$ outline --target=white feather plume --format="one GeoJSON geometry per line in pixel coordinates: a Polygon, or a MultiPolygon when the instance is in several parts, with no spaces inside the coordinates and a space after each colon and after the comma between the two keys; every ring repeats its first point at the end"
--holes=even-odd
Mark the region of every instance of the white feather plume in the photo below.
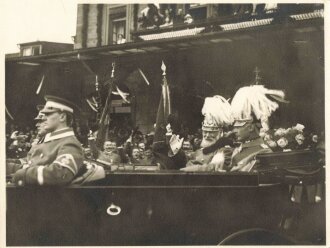
{"type": "Polygon", "coordinates": [[[234,120],[233,117],[231,110],[231,105],[224,97],[217,95],[213,97],[207,97],[205,100],[204,105],[202,109],[202,113],[204,116],[209,115],[216,121],[218,125],[228,125],[232,124],[234,120]]]}
{"type": "Polygon", "coordinates": [[[283,91],[279,90],[275,90],[267,89],[262,85],[251,85],[253,86],[248,86],[240,88],[235,95],[232,100],[231,105],[233,115],[235,119],[247,119],[252,117],[252,112],[259,121],[262,118],[269,118],[274,111],[279,107],[278,103],[269,99],[267,96],[274,96],[280,99],[284,99],[285,95],[283,91]]]}

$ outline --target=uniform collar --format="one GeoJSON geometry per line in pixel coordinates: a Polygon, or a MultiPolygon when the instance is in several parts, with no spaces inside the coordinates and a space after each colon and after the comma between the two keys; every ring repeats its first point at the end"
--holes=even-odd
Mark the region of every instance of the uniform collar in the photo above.
{"type": "Polygon", "coordinates": [[[44,143],[54,140],[66,137],[73,136],[74,136],[74,133],[72,128],[62,128],[64,129],[57,130],[53,132],[46,134],[44,141],[44,143]]]}

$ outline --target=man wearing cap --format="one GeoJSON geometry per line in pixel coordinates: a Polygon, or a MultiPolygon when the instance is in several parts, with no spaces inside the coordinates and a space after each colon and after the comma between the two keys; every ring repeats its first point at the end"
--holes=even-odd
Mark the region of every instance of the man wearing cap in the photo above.
{"type": "Polygon", "coordinates": [[[62,98],[51,96],[45,96],[46,104],[41,111],[41,113],[45,114],[44,127],[48,132],[43,142],[37,146],[28,161],[28,167],[18,170],[13,176],[13,182],[20,186],[27,184],[36,185],[64,185],[69,183],[73,180],[82,164],[83,164],[83,151],[80,143],[75,136],[71,127],[72,125],[74,108],[77,108],[74,104],[62,98]]]}
{"type": "MultiPolygon", "coordinates": [[[[216,96],[212,97],[206,97],[202,111],[204,118],[202,127],[203,137],[201,144],[201,148],[192,153],[190,159],[187,163],[185,168],[181,168],[180,170],[187,171],[225,171],[229,169],[227,167],[230,163],[231,153],[232,149],[224,146],[228,146],[232,145],[232,138],[224,136],[224,128],[227,126],[232,124],[233,120],[230,109],[230,105],[226,99],[220,96],[216,96]]],[[[171,153],[176,154],[179,152],[183,143],[183,137],[181,140],[177,135],[173,135],[170,141],[171,153]]]]}
{"type": "Polygon", "coordinates": [[[236,134],[237,142],[240,142],[241,144],[238,148],[234,149],[232,156],[231,171],[243,171],[248,172],[252,169],[256,162],[255,158],[257,154],[263,153],[267,153],[272,152],[270,148],[266,145],[263,139],[259,136],[260,128],[254,119],[250,120],[237,120],[234,124],[233,132],[236,134]]]}
{"type": "Polygon", "coordinates": [[[268,124],[268,119],[271,115],[278,107],[278,103],[268,98],[268,96],[276,100],[284,102],[284,92],[279,90],[270,90],[261,85],[250,85],[252,86],[241,87],[236,93],[231,102],[231,108],[235,121],[233,130],[237,137],[237,141],[241,143],[241,145],[233,151],[231,166],[231,171],[243,171],[247,172],[252,170],[256,162],[255,158],[257,154],[271,152],[271,150],[265,143],[259,134],[266,132],[269,129],[268,124]]]}

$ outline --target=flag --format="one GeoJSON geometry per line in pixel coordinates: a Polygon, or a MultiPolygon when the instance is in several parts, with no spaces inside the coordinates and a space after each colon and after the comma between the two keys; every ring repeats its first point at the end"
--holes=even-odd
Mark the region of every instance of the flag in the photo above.
{"type": "Polygon", "coordinates": [[[5,105],[5,110],[7,115],[8,115],[11,120],[14,120],[13,116],[11,114],[5,105]]]}
{"type": "MultiPolygon", "coordinates": [[[[93,100],[87,99],[86,100],[87,102],[90,107],[93,111],[98,112],[97,107],[97,103],[93,102],[93,100]]],[[[92,99],[94,99],[93,97],[92,99]]]]}
{"type": "Polygon", "coordinates": [[[112,83],[111,81],[109,88],[109,90],[105,105],[102,112],[101,117],[99,121],[99,129],[96,141],[96,144],[100,149],[101,147],[102,149],[104,141],[108,138],[106,137],[107,135],[110,121],[110,117],[111,99],[111,94],[114,87],[113,81],[112,83]]]}
{"type": "Polygon", "coordinates": [[[40,83],[37,89],[36,94],[37,96],[39,94],[43,84],[45,76],[43,75],[40,83]]]}
{"type": "Polygon", "coordinates": [[[109,86],[108,94],[105,105],[104,106],[99,122],[99,128],[97,136],[96,143],[97,147],[102,148],[103,146],[104,141],[108,138],[108,132],[110,121],[111,120],[110,117],[111,99],[112,91],[113,93],[114,83],[112,79],[109,86]]]}
{"type": "Polygon", "coordinates": [[[162,63],[163,77],[162,91],[158,108],[156,120],[156,126],[155,131],[154,142],[166,141],[166,131],[167,119],[168,117],[171,113],[171,109],[170,92],[166,77],[166,67],[164,63],[162,63]]]}
{"type": "Polygon", "coordinates": [[[145,81],[147,85],[151,85],[150,84],[148,80],[143,72],[139,67],[138,70],[141,75],[145,81]]]}
{"type": "Polygon", "coordinates": [[[128,99],[127,98],[129,95],[129,93],[124,92],[120,90],[118,86],[116,86],[116,90],[118,91],[113,91],[112,94],[116,95],[120,95],[122,98],[126,103],[130,103],[128,99]]]}

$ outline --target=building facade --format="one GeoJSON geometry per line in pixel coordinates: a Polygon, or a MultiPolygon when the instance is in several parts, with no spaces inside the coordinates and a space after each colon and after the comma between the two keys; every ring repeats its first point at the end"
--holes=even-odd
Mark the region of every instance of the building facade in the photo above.
{"type": "MultiPolygon", "coordinates": [[[[22,69],[29,71],[34,78],[34,88],[28,93],[35,98],[35,90],[46,69],[53,67],[69,67],[80,77],[65,85],[69,95],[81,105],[90,120],[97,119],[87,100],[97,96],[96,84],[104,101],[114,62],[115,64],[114,79],[119,88],[130,96],[130,103],[123,102],[120,96],[113,96],[113,108],[110,110],[114,118],[127,119],[146,133],[152,131],[160,96],[162,77],[161,65],[163,60],[167,68],[166,75],[170,88],[173,111],[181,117],[188,129],[195,130],[199,127],[202,120],[200,112],[204,97],[217,94],[230,98],[240,86],[254,83],[256,67],[260,71],[261,81],[266,87],[284,89],[291,104],[281,107],[272,121],[276,125],[302,122],[313,129],[324,130],[324,24],[322,4],[127,4],[78,4],[77,26],[73,51],[43,55],[6,59],[6,68],[7,72],[17,71],[18,62],[26,62],[40,64],[34,68],[22,69]]],[[[45,81],[43,90],[34,103],[40,101],[42,94],[61,90],[64,86],[53,77],[51,83],[45,81]]],[[[9,86],[6,92],[6,98],[14,86],[13,79],[10,72],[5,81],[9,86]]],[[[17,106],[13,106],[13,113],[21,111],[17,106]]],[[[6,99],[9,105],[13,105],[10,99],[6,99]]],[[[23,79],[15,80],[23,84],[23,79]]]]}

